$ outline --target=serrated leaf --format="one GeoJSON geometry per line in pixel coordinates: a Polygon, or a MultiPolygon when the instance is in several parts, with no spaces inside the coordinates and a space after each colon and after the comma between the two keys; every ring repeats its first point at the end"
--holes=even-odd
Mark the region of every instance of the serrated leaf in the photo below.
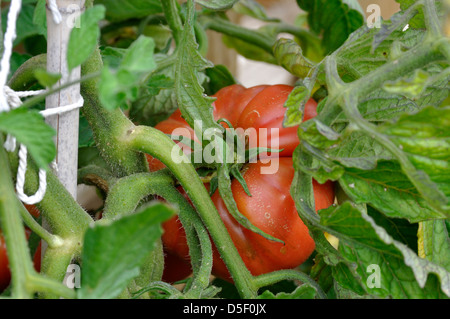
{"type": "Polygon", "coordinates": [[[430,75],[420,69],[415,71],[413,76],[411,77],[399,79],[400,80],[386,82],[383,87],[386,92],[400,94],[412,99],[416,98],[418,96],[423,92],[427,85],[430,75]]]}
{"type": "MultiPolygon", "coordinates": [[[[347,41],[336,53],[339,74],[346,83],[359,79],[375,70],[390,61],[398,59],[398,53],[396,48],[401,47],[409,49],[423,40],[424,32],[417,30],[408,30],[407,32],[395,31],[391,34],[379,45],[375,51],[371,52],[373,37],[377,34],[377,30],[363,27],[351,35],[347,41]]],[[[367,120],[378,123],[393,119],[403,112],[414,112],[430,105],[440,105],[447,97],[449,93],[448,78],[443,77],[443,67],[438,64],[431,64],[422,68],[422,72],[426,72],[430,76],[421,93],[413,98],[409,98],[402,94],[386,92],[382,87],[361,98],[358,104],[358,108],[362,116],[367,120]]],[[[342,113],[327,123],[333,123],[333,127],[348,122],[342,113]]],[[[414,70],[409,74],[405,75],[406,79],[414,78],[414,70]]]]}
{"type": "Polygon", "coordinates": [[[448,128],[450,125],[450,107],[436,108],[431,106],[425,108],[414,114],[404,114],[394,122],[386,123],[379,128],[382,133],[387,135],[407,156],[418,172],[427,177],[424,181],[433,192],[432,197],[435,204],[440,206],[444,212],[450,200],[450,185],[449,181],[450,171],[450,132],[448,128]]]}
{"type": "Polygon", "coordinates": [[[327,54],[333,52],[345,42],[349,35],[364,24],[364,20],[363,16],[359,10],[355,10],[342,0],[296,0],[300,8],[308,13],[308,23],[312,30],[317,34],[322,35],[322,44],[325,49],[327,54]]]}
{"type": "Polygon", "coordinates": [[[288,293],[282,292],[275,294],[268,290],[265,290],[262,294],[258,296],[258,299],[313,299],[316,297],[317,291],[312,287],[306,284],[299,286],[291,293],[288,293]]]}
{"type": "Polygon", "coordinates": [[[303,113],[304,107],[306,103],[310,96],[310,92],[306,87],[302,86],[296,86],[291,92],[288,97],[284,105],[287,109],[283,123],[283,127],[289,127],[296,126],[301,124],[303,120],[303,113]]]}
{"type": "Polygon", "coordinates": [[[133,278],[139,275],[139,267],[155,246],[156,240],[163,234],[161,223],[173,216],[174,212],[165,205],[161,204],[154,204],[135,214],[124,216],[107,224],[98,224],[87,230],[85,235],[82,256],[81,288],[78,292],[79,299],[107,299],[116,298],[133,278]]]}
{"type": "Polygon", "coordinates": [[[378,161],[383,160],[389,160],[393,159],[393,155],[372,138],[358,131],[355,131],[343,137],[338,146],[328,150],[327,154],[329,159],[338,162],[346,167],[351,167],[366,170],[374,169],[376,166],[378,161]]]}
{"type": "Polygon", "coordinates": [[[296,170],[300,170],[312,176],[316,180],[320,183],[324,183],[328,180],[336,181],[342,176],[344,172],[344,168],[328,159],[323,157],[321,153],[317,149],[317,153],[313,148],[306,148],[305,144],[302,144],[298,147],[297,147],[293,154],[294,166],[296,170]]]}
{"type": "MultiPolygon", "coordinates": [[[[424,17],[423,6],[419,6],[418,11],[418,13],[413,17],[409,23],[411,28],[418,29],[425,29],[426,27],[425,19],[424,17]]],[[[396,0],[396,2],[400,4],[400,6],[401,10],[405,11],[415,5],[418,2],[415,0],[396,0]]],[[[440,18],[445,15],[445,10],[443,10],[442,0],[438,0],[430,2],[432,5],[436,5],[436,10],[440,18]]]]}
{"type": "MultiPolygon", "coordinates": [[[[177,56],[175,67],[175,90],[179,108],[184,118],[195,131],[197,136],[202,136],[206,130],[218,132],[223,132],[223,127],[214,121],[212,103],[215,99],[204,95],[204,89],[199,82],[198,73],[203,70],[212,66],[211,62],[207,61],[198,51],[198,45],[195,38],[193,23],[195,11],[193,3],[189,0],[186,23],[183,28],[182,36],[176,52],[177,56]],[[200,121],[202,126],[200,129],[195,125],[195,121],[200,121]]],[[[208,135],[214,135],[214,133],[208,135]]]]}
{"type": "Polygon", "coordinates": [[[433,279],[427,280],[431,273],[437,275],[441,282],[440,287],[445,294],[450,295],[450,274],[437,265],[421,258],[404,244],[395,240],[367,214],[358,210],[347,202],[338,207],[333,207],[320,211],[321,224],[328,229],[340,239],[339,249],[341,253],[348,261],[353,262],[365,288],[368,292],[379,297],[406,298],[437,298],[443,297],[439,292],[433,279]]]}
{"type": "Polygon", "coordinates": [[[68,44],[67,55],[67,60],[69,71],[80,65],[88,58],[97,46],[100,35],[99,22],[105,17],[105,7],[100,5],[96,5],[88,9],[79,17],[79,26],[74,27],[71,32],[68,44]]]}
{"type": "Polygon", "coordinates": [[[450,273],[450,237],[444,220],[428,220],[430,221],[425,221],[420,224],[419,233],[419,256],[425,258],[442,267],[450,273]]]}
{"type": "Polygon", "coordinates": [[[397,30],[403,30],[410,20],[417,12],[416,6],[412,6],[405,11],[401,11],[393,15],[388,23],[382,23],[380,29],[373,38],[372,47],[372,52],[393,32],[397,30]]]}
{"type": "Polygon", "coordinates": [[[103,68],[99,85],[99,95],[103,106],[108,109],[114,109],[120,107],[128,107],[128,103],[131,103],[137,100],[142,82],[151,71],[157,67],[153,57],[154,45],[153,39],[145,36],[141,36],[133,42],[127,50],[113,50],[110,59],[115,67],[107,65],[103,68]]]}
{"type": "Polygon", "coordinates": [[[46,170],[48,169],[48,165],[55,158],[56,152],[56,148],[53,139],[56,133],[55,130],[46,124],[42,115],[35,111],[30,111],[26,108],[19,108],[6,112],[0,113],[0,131],[15,137],[19,143],[24,144],[27,148],[30,155],[35,161],[39,168],[46,170]]]}
{"type": "Polygon", "coordinates": [[[386,161],[380,161],[375,169],[371,170],[363,170],[347,168],[344,174],[339,181],[340,185],[351,198],[357,203],[369,203],[385,214],[390,217],[405,218],[411,222],[415,222],[435,218],[443,218],[442,214],[436,211],[428,205],[426,201],[403,173],[400,166],[396,162],[386,161]]]}
{"type": "Polygon", "coordinates": [[[299,135],[300,139],[306,141],[313,146],[321,149],[325,149],[338,144],[341,138],[341,134],[335,131],[331,128],[323,123],[319,120],[315,118],[310,120],[302,123],[299,128],[299,135]]]}

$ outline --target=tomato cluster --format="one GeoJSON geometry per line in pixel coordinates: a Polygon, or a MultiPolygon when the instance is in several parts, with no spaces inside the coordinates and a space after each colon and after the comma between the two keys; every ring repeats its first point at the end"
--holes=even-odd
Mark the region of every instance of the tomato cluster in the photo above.
{"type": "MultiPolygon", "coordinates": [[[[11,275],[9,267],[9,263],[5,241],[2,233],[0,230],[0,293],[10,285],[11,275]]],[[[39,243],[34,255],[33,261],[36,271],[40,272],[41,262],[41,243],[39,243]]],[[[39,215],[39,211],[35,206],[31,205],[24,205],[27,209],[36,219],[39,215]]],[[[32,232],[29,228],[25,227],[24,230],[28,240],[32,232]]]]}
{"type": "MultiPolygon", "coordinates": [[[[248,136],[257,141],[257,146],[280,149],[277,169],[271,173],[262,173],[262,169],[273,164],[266,161],[268,157],[260,157],[258,161],[245,164],[241,172],[252,196],[248,196],[241,184],[235,178],[232,182],[231,189],[239,211],[248,218],[250,222],[263,231],[283,241],[284,244],[268,240],[240,225],[229,213],[218,191],[213,192],[212,199],[239,253],[247,267],[253,275],[257,275],[277,270],[295,268],[307,260],[316,246],[306,227],[298,215],[294,201],[290,195],[290,188],[294,175],[292,155],[299,143],[298,134],[298,127],[284,127],[283,122],[286,110],[284,104],[293,88],[286,85],[263,85],[247,88],[240,85],[233,85],[222,89],[213,97],[217,98],[213,104],[213,113],[215,120],[226,119],[222,126],[227,128],[229,123],[233,128],[251,129],[252,134],[265,134],[265,140],[257,136],[248,136]],[[264,145],[258,144],[264,140],[264,145]]],[[[187,275],[186,268],[189,264],[189,253],[183,228],[178,218],[174,217],[163,225],[165,232],[162,239],[167,253],[166,259],[167,265],[164,280],[174,281],[187,275]],[[185,269],[176,275],[172,267],[185,269]],[[175,257],[176,263],[171,263],[175,257]]],[[[156,128],[167,134],[172,134],[175,129],[184,128],[188,138],[194,138],[194,133],[178,110],[166,120],[157,124],[156,128]]],[[[313,180],[316,210],[328,207],[334,203],[333,183],[329,182],[322,185],[313,180]]],[[[213,275],[231,281],[230,274],[215,248],[214,250],[213,275]]],[[[305,107],[304,121],[316,116],[316,102],[310,98],[305,107]]],[[[148,156],[150,170],[155,171],[165,166],[158,160],[148,156]]],[[[183,151],[187,153],[192,149],[183,145],[183,151]]]]}

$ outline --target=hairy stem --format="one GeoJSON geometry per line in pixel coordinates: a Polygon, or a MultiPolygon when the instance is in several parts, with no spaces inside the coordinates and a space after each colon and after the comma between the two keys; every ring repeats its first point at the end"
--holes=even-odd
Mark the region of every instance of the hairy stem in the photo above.
{"type": "MultiPolygon", "coordinates": [[[[32,292],[27,289],[27,276],[34,272],[26,237],[19,210],[17,199],[15,194],[6,151],[0,147],[0,217],[3,234],[6,244],[11,274],[12,290],[12,296],[19,299],[32,297],[32,292]]],[[[3,137],[0,133],[0,145],[3,145],[4,141],[3,137]]]]}
{"type": "Polygon", "coordinates": [[[176,161],[172,158],[173,150],[177,151],[181,151],[179,147],[167,136],[163,133],[151,127],[139,126],[133,131],[129,132],[127,137],[124,143],[131,145],[135,150],[149,154],[164,163],[181,184],[193,203],[197,211],[208,230],[221,256],[224,260],[232,276],[239,291],[244,298],[254,298],[257,294],[251,275],[242,260],[227,231],[225,226],[218,213],[207,191],[199,177],[194,167],[185,155],[179,154],[181,161],[176,161]]]}

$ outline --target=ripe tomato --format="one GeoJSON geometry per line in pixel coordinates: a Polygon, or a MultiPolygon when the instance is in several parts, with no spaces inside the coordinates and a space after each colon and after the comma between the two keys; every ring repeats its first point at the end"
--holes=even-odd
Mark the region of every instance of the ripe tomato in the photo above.
{"type": "MultiPolygon", "coordinates": [[[[294,174],[292,155],[299,143],[297,127],[283,128],[283,121],[286,110],[284,104],[293,87],[285,85],[264,85],[248,88],[238,85],[232,85],[221,90],[214,96],[218,99],[213,103],[213,113],[215,120],[226,119],[235,129],[239,128],[250,131],[249,139],[253,138],[257,146],[281,149],[278,169],[271,174],[262,174],[261,169],[269,164],[264,164],[261,160],[255,163],[247,163],[242,172],[252,196],[248,196],[241,185],[237,180],[233,180],[231,188],[238,208],[255,226],[267,233],[283,241],[285,245],[268,240],[257,234],[242,227],[229,213],[218,191],[213,194],[212,199],[236,247],[244,262],[254,276],[276,270],[293,268],[304,262],[314,250],[315,245],[306,227],[298,215],[294,201],[290,195],[290,187],[294,174]],[[261,137],[267,137],[265,144],[261,137]]],[[[180,222],[175,217],[163,224],[164,231],[163,240],[166,251],[176,255],[185,261],[189,258],[185,235],[180,222]]],[[[172,134],[176,128],[185,128],[183,135],[195,140],[194,132],[182,117],[180,111],[176,111],[172,116],[156,125],[156,128],[167,134],[172,134]]],[[[314,181],[313,185],[317,210],[331,206],[334,200],[333,185],[329,182],[321,185],[314,181]]],[[[214,251],[213,274],[224,279],[231,280],[228,272],[216,249],[214,251]]],[[[317,103],[311,99],[305,106],[304,121],[317,115],[316,111],[317,103]]],[[[165,167],[162,163],[148,155],[147,157],[151,172],[165,167]]],[[[192,151],[189,147],[182,145],[183,150],[186,154],[192,151]]],[[[222,123],[225,128],[227,124],[222,123]]]]}
{"type": "Polygon", "coordinates": [[[187,278],[192,272],[190,261],[180,257],[180,256],[170,251],[165,251],[164,260],[164,268],[162,280],[168,283],[174,283],[183,279],[187,278]]]}
{"type": "MultiPolygon", "coordinates": [[[[224,88],[218,91],[213,97],[217,98],[213,104],[213,115],[215,120],[223,119],[227,119],[234,129],[248,130],[248,139],[256,142],[256,146],[278,149],[283,150],[277,155],[285,157],[290,157],[299,143],[298,134],[298,127],[283,127],[283,121],[286,110],[284,104],[293,88],[287,85],[263,85],[247,88],[236,84],[224,88]],[[265,130],[267,130],[267,134],[259,135],[265,130]]],[[[157,124],[155,127],[166,134],[172,134],[175,130],[180,129],[181,135],[188,138],[196,140],[195,132],[182,117],[180,110],[176,110],[169,118],[157,124]]],[[[306,104],[305,108],[304,121],[308,120],[317,115],[316,111],[317,103],[311,98],[306,104]]],[[[155,171],[165,167],[159,160],[147,155],[150,170],[155,171]]],[[[180,146],[187,155],[192,150],[187,146],[182,143],[180,146]]],[[[224,127],[228,127],[225,123],[221,123],[224,127]]]]}
{"type": "MultiPolygon", "coordinates": [[[[247,164],[243,171],[243,175],[252,196],[248,196],[241,185],[237,180],[233,180],[231,187],[235,201],[240,212],[249,219],[252,224],[270,235],[283,241],[284,244],[268,240],[250,230],[243,227],[230,215],[218,191],[213,194],[212,199],[239,253],[247,267],[253,275],[258,275],[281,269],[292,269],[305,262],[314,250],[315,244],[309,233],[308,229],[298,215],[294,201],[290,195],[290,188],[295,172],[291,157],[280,158],[279,169],[275,174],[261,174],[261,166],[269,165],[261,162],[247,164]]],[[[334,201],[334,192],[332,183],[328,182],[322,185],[313,180],[316,210],[329,207],[334,201]]],[[[228,270],[215,249],[213,272],[218,277],[231,280],[228,270]]]]}
{"type": "MultiPolygon", "coordinates": [[[[0,229],[0,292],[1,292],[8,287],[10,282],[11,276],[9,267],[9,263],[7,253],[6,244],[2,233],[0,229]]],[[[34,265],[35,269],[39,272],[41,267],[41,244],[40,242],[35,252],[33,260],[34,265]]],[[[35,218],[39,217],[39,212],[35,205],[25,205],[25,207],[35,218]]],[[[31,234],[31,230],[25,227],[25,233],[28,240],[31,234]]]]}
{"type": "MultiPolygon", "coordinates": [[[[0,293],[9,286],[11,275],[9,267],[9,261],[8,259],[6,245],[2,232],[0,230],[0,293]]],[[[35,269],[39,272],[41,267],[41,243],[39,243],[34,255],[33,261],[35,269]]],[[[29,238],[31,231],[27,228],[25,228],[26,237],[29,238]]]]}

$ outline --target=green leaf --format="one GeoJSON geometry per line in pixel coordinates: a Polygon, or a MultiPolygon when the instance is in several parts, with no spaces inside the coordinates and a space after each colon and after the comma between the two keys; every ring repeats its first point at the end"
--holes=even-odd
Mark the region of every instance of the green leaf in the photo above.
{"type": "Polygon", "coordinates": [[[41,34],[46,37],[47,37],[47,31],[46,10],[46,0],[38,0],[36,4],[35,10],[33,16],[33,23],[38,29],[40,34],[41,34]]]}
{"type": "Polygon", "coordinates": [[[320,183],[324,183],[328,180],[336,181],[343,175],[344,171],[343,167],[324,157],[322,153],[318,150],[308,146],[303,142],[294,152],[293,156],[293,160],[294,166],[296,170],[300,170],[310,175],[317,181],[320,183]]]}
{"type": "Polygon", "coordinates": [[[88,121],[87,120],[84,116],[80,115],[79,126],[79,148],[90,147],[94,146],[95,142],[92,129],[91,128],[88,121]]]}
{"type": "Polygon", "coordinates": [[[100,34],[99,23],[105,16],[105,6],[97,5],[86,10],[80,17],[79,27],[74,27],[71,32],[67,52],[67,59],[69,70],[71,70],[80,65],[88,58],[97,46],[100,34]]]}
{"type": "Polygon", "coordinates": [[[301,124],[303,120],[303,113],[304,107],[306,103],[310,96],[310,91],[306,87],[302,86],[296,86],[289,95],[284,105],[287,109],[283,123],[283,127],[289,127],[296,126],[301,124]]]}
{"type": "Polygon", "coordinates": [[[446,225],[444,220],[429,220],[421,223],[419,231],[419,255],[442,267],[450,273],[450,239],[446,225]]]}
{"type": "Polygon", "coordinates": [[[362,283],[368,293],[381,297],[391,297],[396,299],[413,298],[445,298],[440,289],[448,296],[450,295],[450,274],[440,266],[421,258],[404,244],[392,238],[385,229],[375,223],[373,218],[346,202],[338,207],[333,207],[320,211],[321,224],[333,234],[339,238],[339,250],[346,259],[354,264],[362,283]],[[440,280],[440,288],[434,277],[429,274],[436,275],[440,280]]]}
{"type": "Polygon", "coordinates": [[[427,85],[430,75],[427,73],[419,69],[420,70],[416,70],[413,76],[409,78],[404,78],[394,81],[390,81],[385,83],[383,87],[386,92],[395,93],[403,95],[411,99],[413,99],[418,96],[423,92],[427,85]]]}
{"type": "Polygon", "coordinates": [[[394,158],[389,151],[388,151],[371,137],[359,131],[354,131],[347,135],[343,136],[338,146],[328,150],[327,154],[329,159],[339,163],[344,166],[368,170],[374,169],[379,161],[384,160],[390,160],[394,158]]]}
{"type": "Polygon", "coordinates": [[[61,74],[50,73],[48,72],[44,69],[39,69],[35,70],[34,75],[36,79],[39,83],[41,85],[44,87],[50,88],[56,84],[61,78],[61,74]]]}
{"type": "Polygon", "coordinates": [[[393,32],[397,30],[403,30],[406,25],[408,25],[409,20],[417,13],[417,6],[413,6],[407,9],[409,10],[399,12],[394,14],[391,18],[389,22],[382,23],[379,32],[377,32],[373,38],[372,48],[372,52],[377,48],[379,44],[385,40],[393,32]]]}
{"type": "Polygon", "coordinates": [[[173,216],[174,212],[165,205],[159,203],[149,206],[137,213],[125,216],[111,222],[95,225],[87,230],[85,235],[82,256],[82,271],[81,275],[82,281],[78,296],[82,299],[107,299],[116,298],[126,287],[131,280],[139,275],[139,269],[142,263],[155,246],[156,241],[163,234],[161,223],[173,216]]]}
{"type": "MultiPolygon", "coordinates": [[[[424,17],[423,6],[419,6],[418,11],[418,13],[413,17],[409,23],[410,27],[416,29],[425,29],[426,27],[425,19],[424,17]]],[[[417,1],[415,0],[396,0],[396,2],[400,4],[401,11],[405,11],[410,8],[416,5],[417,1]]],[[[445,14],[445,11],[443,7],[443,4],[441,0],[436,0],[436,1],[429,2],[436,6],[436,10],[441,19],[445,14]]]]}
{"type": "Polygon", "coordinates": [[[225,10],[231,8],[235,3],[239,1],[240,0],[196,0],[196,4],[197,3],[209,9],[214,10],[225,10]]]}
{"type": "Polygon", "coordinates": [[[203,136],[203,132],[209,130],[209,136],[212,137],[217,132],[222,132],[224,128],[214,120],[212,104],[214,98],[209,97],[204,93],[204,89],[199,80],[198,73],[212,66],[211,62],[205,60],[198,50],[198,45],[196,42],[193,24],[195,11],[193,2],[189,1],[187,8],[187,18],[183,28],[181,40],[177,49],[177,58],[175,66],[175,90],[179,108],[184,118],[195,131],[197,136],[203,136]],[[200,128],[196,125],[195,121],[200,121],[202,127],[200,128]]]}
{"type": "Polygon", "coordinates": [[[96,0],[95,3],[105,6],[106,10],[106,18],[110,21],[114,22],[118,22],[134,18],[143,18],[150,15],[162,13],[162,9],[161,5],[160,0],[129,0],[125,1],[119,0],[96,0]]]}
{"type": "Polygon", "coordinates": [[[46,124],[41,114],[35,111],[29,111],[27,108],[19,108],[6,112],[0,113],[0,131],[15,137],[19,143],[24,144],[27,148],[30,155],[37,164],[39,168],[47,170],[49,162],[52,162],[56,154],[56,148],[53,139],[56,133],[53,128],[52,128],[46,124]]]}
{"type": "Polygon", "coordinates": [[[450,127],[450,107],[437,108],[429,106],[414,114],[404,114],[395,121],[387,123],[379,127],[380,132],[387,135],[407,156],[417,170],[429,177],[429,185],[434,189],[433,193],[435,197],[435,204],[441,206],[443,211],[448,210],[448,206],[450,201],[450,132],[447,127],[450,127]]]}
{"type": "Polygon", "coordinates": [[[404,218],[412,222],[416,222],[429,219],[438,218],[443,218],[442,214],[430,207],[426,201],[411,183],[408,178],[402,171],[400,166],[396,162],[390,161],[380,161],[375,169],[371,170],[364,170],[347,168],[344,174],[339,181],[340,185],[351,198],[357,203],[369,203],[385,214],[390,217],[404,218]]]}
{"type": "Polygon", "coordinates": [[[154,60],[153,54],[155,45],[153,39],[145,36],[141,36],[136,40],[132,44],[125,53],[121,62],[120,67],[122,69],[126,69],[127,71],[140,74],[149,72],[156,68],[156,64],[154,60]]]}
{"type": "MultiPolygon", "coordinates": [[[[38,35],[42,35],[45,31],[41,26],[34,23],[34,15],[35,9],[34,5],[30,4],[23,4],[20,12],[18,18],[16,25],[16,36],[14,39],[13,45],[15,46],[22,42],[26,39],[38,35]]],[[[9,6],[2,10],[1,20],[3,33],[7,32],[6,31],[7,20],[8,21],[7,17],[9,10],[9,6]]]]}
{"type": "Polygon", "coordinates": [[[153,39],[145,36],[141,36],[133,42],[127,50],[110,50],[105,54],[108,54],[108,59],[115,67],[106,65],[103,69],[99,86],[99,91],[100,99],[104,107],[111,110],[120,107],[128,107],[128,103],[136,101],[139,95],[139,90],[145,78],[157,67],[153,57],[154,45],[153,39]]]}
{"type": "Polygon", "coordinates": [[[214,67],[205,69],[205,73],[208,79],[206,86],[207,87],[206,91],[211,95],[216,94],[219,90],[223,88],[237,83],[236,79],[234,77],[225,65],[215,65],[214,67]]]}
{"type": "Polygon", "coordinates": [[[314,299],[316,296],[317,290],[312,287],[306,284],[299,286],[291,293],[282,292],[275,294],[273,293],[269,290],[265,290],[262,294],[258,296],[258,299],[314,299]]]}
{"type": "MultiPolygon", "coordinates": [[[[334,51],[338,48],[345,42],[349,35],[363,25],[364,19],[360,11],[354,9],[341,0],[296,0],[300,8],[308,13],[308,23],[313,32],[322,36],[322,46],[326,49],[326,53],[330,53],[334,51]]],[[[354,2],[350,5],[355,6],[354,2]]]]}
{"type": "Polygon", "coordinates": [[[342,136],[331,128],[327,126],[316,118],[310,120],[302,123],[299,128],[299,135],[300,139],[306,141],[310,144],[318,148],[322,149],[332,147],[339,144],[339,142],[342,136]]]}

